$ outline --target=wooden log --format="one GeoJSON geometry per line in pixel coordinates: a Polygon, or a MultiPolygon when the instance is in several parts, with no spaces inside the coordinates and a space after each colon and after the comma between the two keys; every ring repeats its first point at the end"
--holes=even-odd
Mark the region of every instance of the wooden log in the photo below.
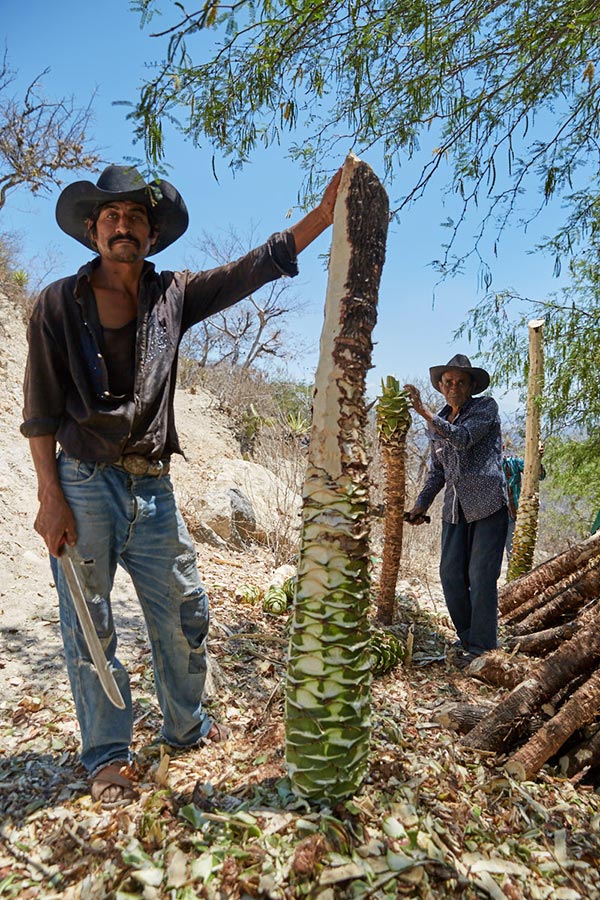
{"type": "Polygon", "coordinates": [[[582,686],[583,686],[593,671],[594,667],[592,665],[591,669],[581,673],[562,687],[551,699],[541,705],[541,710],[544,715],[545,719],[553,718],[561,707],[570,700],[571,696],[582,686]]]}
{"type": "Polygon", "coordinates": [[[576,635],[540,662],[533,668],[531,676],[515,688],[476,726],[462,740],[465,745],[473,748],[501,752],[523,732],[524,723],[547,701],[557,694],[560,689],[586,670],[595,667],[600,659],[600,611],[597,603],[580,616],[580,628],[576,635]]]}
{"type": "MultiPolygon", "coordinates": [[[[457,703],[444,706],[434,716],[434,720],[444,727],[459,734],[466,734],[474,728],[493,708],[493,704],[489,703],[481,704],[457,703]]],[[[523,735],[528,736],[533,734],[542,726],[544,719],[540,715],[536,714],[528,719],[523,728],[523,735]]]]}
{"type": "Polygon", "coordinates": [[[538,595],[570,574],[584,568],[589,561],[600,556],[600,530],[592,536],[544,562],[532,570],[499,589],[499,608],[502,615],[506,615],[510,611],[516,608],[523,602],[533,596],[538,595]]]}
{"type": "Polygon", "coordinates": [[[535,610],[524,619],[513,626],[511,630],[513,635],[530,634],[562,623],[566,620],[571,620],[586,604],[590,599],[600,597],[600,566],[588,570],[576,584],[562,592],[544,605],[541,609],[535,610]]]}
{"type": "Polygon", "coordinates": [[[581,742],[576,746],[560,757],[559,766],[562,773],[567,777],[571,777],[586,768],[600,765],[600,728],[598,728],[594,734],[586,740],[581,742]]]}
{"type": "Polygon", "coordinates": [[[455,704],[449,704],[443,707],[438,712],[433,719],[447,729],[463,734],[467,733],[486,715],[490,712],[493,704],[480,704],[459,703],[455,704]]]}
{"type": "Polygon", "coordinates": [[[568,640],[575,635],[579,627],[577,619],[552,628],[525,635],[510,635],[504,639],[503,644],[507,650],[516,650],[527,655],[542,656],[556,649],[563,641],[568,640]]]}
{"type": "Polygon", "coordinates": [[[508,773],[519,780],[528,780],[555,754],[575,731],[592,721],[600,706],[600,669],[596,669],[583,686],[579,688],[568,702],[522,747],[507,761],[505,768],[508,773]]]}
{"type": "Polygon", "coordinates": [[[511,689],[515,687],[525,679],[531,670],[531,665],[530,661],[524,661],[512,658],[501,651],[496,651],[481,655],[471,663],[468,670],[470,675],[493,686],[511,689]]]}
{"type": "MultiPolygon", "coordinates": [[[[572,572],[555,584],[550,585],[546,590],[534,594],[526,599],[517,607],[509,611],[501,617],[502,623],[506,625],[520,621],[525,618],[528,614],[541,607],[554,598],[561,592],[575,584],[585,570],[577,572],[572,572]]],[[[588,564],[589,567],[600,564],[600,557],[588,564]]]]}

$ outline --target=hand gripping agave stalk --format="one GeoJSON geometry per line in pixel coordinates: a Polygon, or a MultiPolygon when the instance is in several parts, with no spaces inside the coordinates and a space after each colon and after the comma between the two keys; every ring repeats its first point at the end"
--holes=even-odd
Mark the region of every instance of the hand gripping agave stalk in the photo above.
{"type": "Polygon", "coordinates": [[[383,455],[386,475],[384,533],[383,557],[378,598],[377,619],[384,624],[391,625],[394,617],[397,578],[402,551],[403,521],[405,502],[406,458],[406,436],[411,423],[410,407],[408,397],[405,391],[401,390],[398,381],[392,376],[388,376],[386,382],[382,382],[382,393],[377,405],[377,423],[379,440],[383,455]]]}
{"type": "Polygon", "coordinates": [[[379,281],[384,260],[388,218],[388,202],[385,191],[370,168],[351,154],[345,163],[336,204],[325,313],[313,403],[313,417],[303,498],[303,520],[295,603],[292,618],[286,693],[286,758],[293,789],[298,795],[317,801],[336,801],[354,794],[367,770],[370,729],[370,692],[371,662],[369,621],[368,478],[364,434],[366,419],[364,396],[366,374],[370,366],[379,281]]]}
{"type": "Polygon", "coordinates": [[[544,320],[537,319],[529,321],[529,368],[526,425],[524,468],[521,493],[517,510],[515,529],[507,576],[507,581],[511,581],[526,572],[531,571],[537,538],[539,507],[539,486],[541,465],[539,448],[540,438],[541,404],[544,378],[543,332],[544,320]]]}

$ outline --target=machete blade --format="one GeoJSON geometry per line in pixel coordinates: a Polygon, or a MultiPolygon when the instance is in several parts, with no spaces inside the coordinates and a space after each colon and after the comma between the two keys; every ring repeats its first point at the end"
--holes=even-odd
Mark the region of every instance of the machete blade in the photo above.
{"type": "Polygon", "coordinates": [[[67,583],[90,655],[98,673],[103,690],[113,705],[120,709],[125,709],[125,704],[109,663],[106,658],[87,605],[84,590],[77,569],[81,564],[81,560],[75,549],[65,544],[61,550],[60,560],[67,583]]]}

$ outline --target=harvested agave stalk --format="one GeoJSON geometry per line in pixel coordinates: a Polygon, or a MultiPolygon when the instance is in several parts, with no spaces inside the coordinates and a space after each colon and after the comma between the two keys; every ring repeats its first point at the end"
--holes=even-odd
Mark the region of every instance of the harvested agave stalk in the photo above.
{"type": "Polygon", "coordinates": [[[367,771],[370,733],[370,695],[371,659],[368,614],[370,590],[369,574],[367,453],[365,447],[365,378],[371,363],[372,344],[371,333],[376,320],[377,295],[384,258],[388,219],[388,200],[382,185],[368,166],[351,153],[345,163],[336,203],[324,322],[313,404],[313,417],[303,498],[303,522],[295,601],[292,617],[286,692],[286,760],[293,789],[298,795],[317,801],[337,801],[355,794],[367,771]]]}
{"type": "Polygon", "coordinates": [[[410,404],[408,396],[393,376],[389,376],[382,384],[382,391],[377,406],[377,422],[379,441],[384,461],[386,476],[383,556],[377,604],[377,620],[389,626],[393,623],[396,606],[396,587],[402,552],[403,520],[405,507],[406,461],[406,436],[411,424],[410,404]]]}
{"type": "Polygon", "coordinates": [[[518,507],[513,541],[506,581],[511,581],[532,569],[538,529],[539,507],[539,485],[541,468],[540,451],[540,436],[541,404],[544,379],[543,330],[544,319],[535,319],[528,322],[529,334],[529,366],[524,467],[521,494],[518,507]]]}

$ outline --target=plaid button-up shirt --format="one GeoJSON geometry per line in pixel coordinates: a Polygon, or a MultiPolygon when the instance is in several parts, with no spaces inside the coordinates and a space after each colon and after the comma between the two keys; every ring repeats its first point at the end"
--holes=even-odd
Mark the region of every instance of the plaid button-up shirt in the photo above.
{"type": "Polygon", "coordinates": [[[459,506],[463,511],[467,522],[477,521],[493,514],[508,502],[505,477],[503,470],[501,428],[497,403],[490,397],[475,397],[466,402],[452,424],[447,420],[452,408],[448,404],[434,417],[429,429],[430,447],[430,466],[428,476],[415,504],[427,509],[442,488],[446,488],[444,499],[442,517],[444,521],[454,524],[459,523],[459,506]]]}

